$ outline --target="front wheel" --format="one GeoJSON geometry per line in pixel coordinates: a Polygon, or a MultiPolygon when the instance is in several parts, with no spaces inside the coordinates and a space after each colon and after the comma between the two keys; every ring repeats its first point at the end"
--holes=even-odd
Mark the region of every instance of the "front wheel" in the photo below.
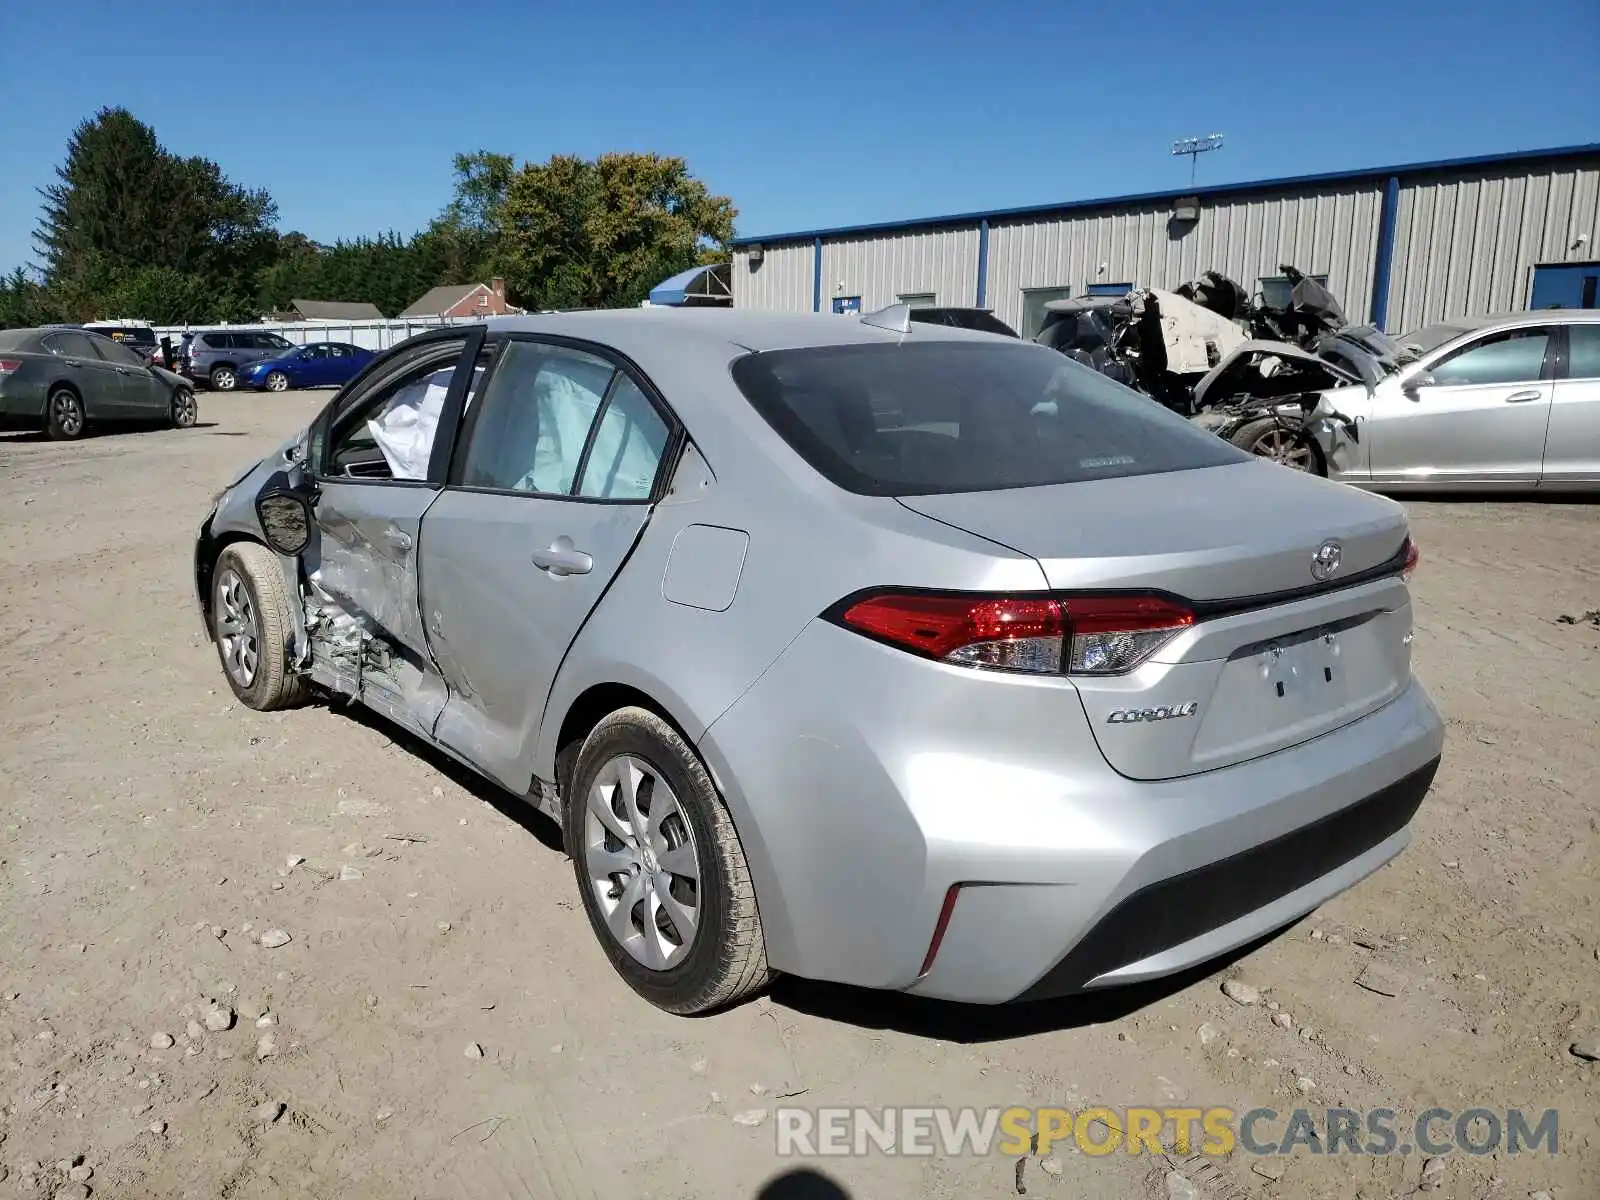
{"type": "Polygon", "coordinates": [[[308,691],[304,678],[292,672],[289,659],[293,626],[293,599],[276,555],[256,542],[237,542],[224,549],[213,571],[211,617],[214,640],[230,687],[242,704],[260,711],[289,707],[301,701],[308,691]]]}
{"type": "Polygon", "coordinates": [[[1326,474],[1320,451],[1307,431],[1283,425],[1276,418],[1268,417],[1247,422],[1228,438],[1236,446],[1258,457],[1265,458],[1292,469],[1316,475],[1326,474]]]}
{"type": "Polygon", "coordinates": [[[272,371],[265,377],[265,388],[271,392],[286,392],[289,387],[289,379],[283,371],[272,371]]]}
{"type": "Polygon", "coordinates": [[[771,976],[749,868],[731,818],[697,754],[669,724],[647,709],[627,708],[608,715],[591,731],[579,754],[565,806],[565,839],[589,921],[614,968],[636,992],[667,1012],[688,1016],[727,1007],[764,986],[771,976]]]}
{"type": "Polygon", "coordinates": [[[210,375],[211,386],[217,391],[231,391],[235,389],[238,381],[236,371],[231,367],[222,366],[213,370],[210,375]]]}
{"type": "Polygon", "coordinates": [[[63,386],[50,393],[47,404],[47,433],[52,440],[74,440],[82,437],[87,424],[85,411],[81,397],[69,387],[63,386]]]}
{"type": "Polygon", "coordinates": [[[171,401],[169,419],[174,428],[186,429],[194,426],[198,417],[197,403],[193,392],[185,387],[180,387],[175,390],[171,401]]]}

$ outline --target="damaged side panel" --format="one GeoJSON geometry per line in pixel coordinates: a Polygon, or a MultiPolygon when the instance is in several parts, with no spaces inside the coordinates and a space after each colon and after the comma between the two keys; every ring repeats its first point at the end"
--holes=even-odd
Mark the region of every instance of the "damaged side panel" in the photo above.
{"type": "Polygon", "coordinates": [[[311,650],[309,666],[313,679],[325,688],[359,699],[387,717],[429,738],[448,695],[425,634],[415,557],[422,515],[439,493],[425,486],[334,485],[325,485],[318,506],[319,542],[304,555],[304,614],[311,650]]]}

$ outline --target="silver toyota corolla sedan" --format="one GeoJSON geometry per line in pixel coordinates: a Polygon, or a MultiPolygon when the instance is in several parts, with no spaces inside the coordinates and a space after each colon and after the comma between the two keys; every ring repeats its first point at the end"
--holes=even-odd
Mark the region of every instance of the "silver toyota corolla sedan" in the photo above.
{"type": "Polygon", "coordinates": [[[558,820],[594,933],[626,983],[663,1009],[686,1014],[733,1003],[778,972],[974,1003],[1040,998],[1164,975],[1209,959],[1294,921],[1397,855],[1442,754],[1442,721],[1411,669],[1413,541],[1402,508],[1387,499],[1258,461],[1129,390],[1041,346],[904,319],[657,309],[515,317],[427,333],[378,358],[310,426],[230,485],[198,533],[194,565],[199,601],[233,692],[250,708],[274,709],[318,692],[355,698],[558,820]]]}

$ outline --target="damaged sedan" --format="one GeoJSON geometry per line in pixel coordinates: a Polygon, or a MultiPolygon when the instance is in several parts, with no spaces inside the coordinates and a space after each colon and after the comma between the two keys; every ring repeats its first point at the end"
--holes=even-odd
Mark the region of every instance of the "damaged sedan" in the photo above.
{"type": "Polygon", "coordinates": [[[1038,345],[912,320],[900,307],[845,323],[828,316],[660,308],[515,317],[430,331],[377,358],[300,433],[221,492],[194,545],[196,595],[229,685],[242,704],[264,711],[316,696],[365,705],[557,821],[592,931],[626,984],[670,1013],[708,1012],[748,996],[778,973],[972,1003],[1038,999],[1169,975],[1285,927],[1400,853],[1442,754],[1442,721],[1412,670],[1409,577],[1418,560],[1403,508],[1388,499],[1265,465],[1109,379],[1038,345]]]}
{"type": "Polygon", "coordinates": [[[1251,453],[1340,481],[1381,490],[1595,489],[1600,486],[1600,312],[1566,309],[1451,321],[1391,339],[1368,325],[1321,336],[1311,352],[1279,343],[1254,341],[1239,347],[1195,387],[1196,422],[1251,453]]]}

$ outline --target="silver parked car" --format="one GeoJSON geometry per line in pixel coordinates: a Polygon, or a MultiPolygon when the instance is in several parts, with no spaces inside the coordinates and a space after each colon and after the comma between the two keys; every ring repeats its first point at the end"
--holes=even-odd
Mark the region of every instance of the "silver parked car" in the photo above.
{"type": "Polygon", "coordinates": [[[1298,919],[1400,852],[1442,754],[1442,721],[1411,669],[1413,539],[1395,502],[1263,463],[1044,346],[910,321],[904,311],[856,320],[736,311],[650,309],[507,318],[420,335],[378,358],[303,431],[231,484],[199,530],[194,562],[198,599],[231,687],[245,705],[268,710],[320,690],[357,699],[559,821],[592,928],[624,980],[663,1009],[690,1014],[734,1002],[778,972],[974,1003],[1043,997],[1164,975],[1218,955],[1298,919]]]}
{"type": "Polygon", "coordinates": [[[1323,340],[1314,353],[1275,343],[1249,342],[1222,361],[1195,390],[1197,403],[1208,403],[1211,396],[1282,397],[1299,392],[1321,404],[1312,421],[1314,437],[1301,436],[1301,413],[1274,414],[1269,404],[1236,399],[1195,419],[1259,454],[1348,483],[1383,490],[1592,490],[1600,488],[1600,310],[1548,310],[1445,322],[1390,340],[1370,329],[1348,329],[1323,340]]]}

